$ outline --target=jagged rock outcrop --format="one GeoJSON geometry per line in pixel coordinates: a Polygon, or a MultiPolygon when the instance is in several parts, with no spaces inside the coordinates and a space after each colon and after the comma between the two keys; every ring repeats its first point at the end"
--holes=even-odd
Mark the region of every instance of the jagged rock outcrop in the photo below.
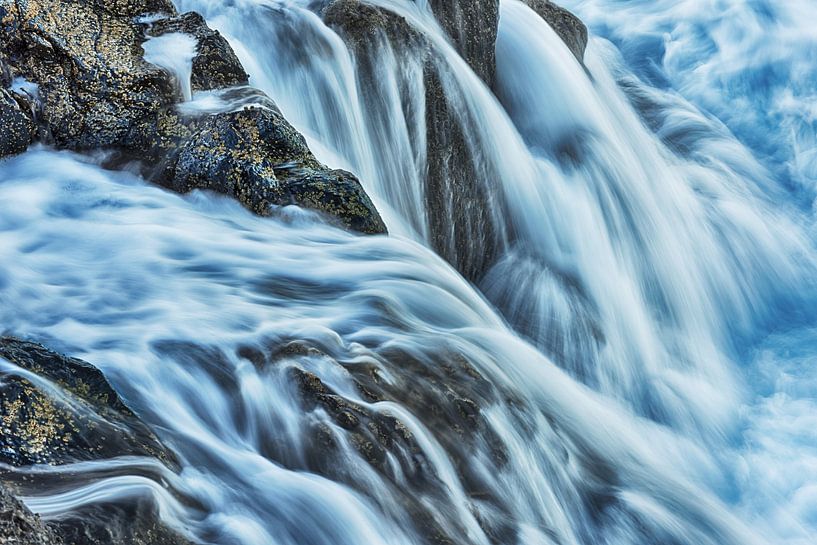
{"type": "Polygon", "coordinates": [[[235,197],[257,214],[271,214],[274,206],[297,204],[326,214],[341,226],[365,233],[386,233],[385,225],[357,178],[349,173],[333,170],[317,162],[300,134],[286,121],[268,97],[258,99],[268,106],[241,113],[230,107],[220,112],[176,114],[181,97],[176,76],[145,60],[142,44],[147,38],[182,32],[196,39],[190,85],[194,92],[247,86],[248,77],[228,42],[196,13],[177,14],[172,4],[164,0],[120,0],[112,3],[95,0],[0,0],[0,62],[4,68],[3,86],[0,90],[0,158],[21,152],[38,136],[55,147],[83,152],[102,150],[115,152],[107,166],[114,167],[137,160],[148,178],[178,191],[210,189],[235,197]],[[25,97],[7,90],[12,76],[38,86],[37,100],[27,102],[25,97]],[[42,126],[36,131],[35,120],[42,126]]]}
{"type": "Polygon", "coordinates": [[[526,4],[543,18],[554,30],[565,43],[577,59],[582,63],[588,39],[588,30],[582,21],[571,12],[547,0],[523,0],[526,4]]]}
{"type": "Polygon", "coordinates": [[[159,20],[151,24],[148,34],[152,36],[161,36],[166,34],[178,32],[193,36],[197,42],[196,54],[192,63],[191,86],[193,91],[220,89],[228,87],[248,85],[249,77],[228,42],[216,31],[209,28],[201,15],[195,12],[189,12],[177,16],[159,20]]]}
{"type": "MultiPolygon", "coordinates": [[[[100,460],[118,456],[135,455],[153,457],[175,467],[175,458],[124,403],[99,370],[84,361],[60,355],[38,344],[11,337],[1,337],[0,342],[0,362],[9,362],[21,369],[0,368],[0,462],[23,471],[31,464],[61,465],[79,461],[100,460]]],[[[41,521],[8,493],[41,493],[53,484],[42,480],[46,478],[3,469],[0,473],[0,538],[14,538],[31,545],[68,543],[74,545],[190,545],[187,540],[161,523],[155,505],[146,498],[135,498],[114,504],[94,504],[53,521],[41,521]]]]}

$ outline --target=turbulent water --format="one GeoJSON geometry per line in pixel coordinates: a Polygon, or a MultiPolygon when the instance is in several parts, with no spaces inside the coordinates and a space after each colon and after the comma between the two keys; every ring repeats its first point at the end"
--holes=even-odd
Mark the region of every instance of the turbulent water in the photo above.
{"type": "MultiPolygon", "coordinates": [[[[433,61],[483,177],[500,227],[498,261],[474,287],[430,250],[423,178],[426,171],[423,66],[412,53],[383,43],[372,60],[379,81],[362,81],[356,57],[312,10],[314,2],[183,0],[178,8],[198,10],[228,38],[251,76],[251,83],[269,93],[325,163],[357,172],[387,221],[391,237],[357,237],[332,228],[310,213],[287,207],[276,220],[255,218],[231,201],[201,192],[180,198],[126,173],[104,172],[89,159],[39,148],[0,165],[0,321],[7,332],[23,334],[98,365],[126,399],[178,455],[184,467],[178,476],[150,460],[131,458],[32,471],[79,474],[75,487],[38,491],[25,501],[45,517],[61,517],[87,504],[150,494],[168,524],[203,542],[238,544],[419,543],[414,520],[392,497],[393,486],[412,486],[396,459],[387,477],[369,467],[324,411],[303,409],[286,372],[293,366],[313,372],[338,392],[373,411],[397,416],[416,437],[436,484],[421,501],[434,513],[435,523],[463,543],[490,544],[483,521],[503,517],[505,543],[580,544],[808,544],[817,531],[817,397],[814,227],[815,131],[814,33],[802,24],[799,3],[576,0],[568,3],[592,28],[584,67],[545,23],[517,0],[502,0],[495,89],[489,90],[449,45],[425,2],[379,0],[375,3],[400,14],[433,45],[433,61]],[[353,386],[348,370],[364,362],[395,378],[403,371],[386,357],[397,348],[432,363],[438,353],[460,353],[503,394],[483,412],[509,457],[503,468],[493,467],[488,442],[473,451],[473,471],[481,475],[492,503],[472,499],[431,423],[399,404],[364,401],[353,386]],[[305,433],[319,422],[330,426],[341,445],[342,478],[332,480],[307,471],[305,433]],[[296,339],[325,353],[292,354],[275,366],[257,367],[241,355],[243,346],[277,346],[296,339]]],[[[185,74],[187,48],[150,40],[146,49],[152,61],[185,74]]],[[[211,95],[192,95],[192,108],[219,102],[211,95]]]]}

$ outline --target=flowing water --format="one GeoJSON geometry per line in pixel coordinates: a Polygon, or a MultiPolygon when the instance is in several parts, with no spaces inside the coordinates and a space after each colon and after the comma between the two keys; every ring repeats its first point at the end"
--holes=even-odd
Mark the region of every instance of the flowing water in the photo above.
{"type": "MultiPolygon", "coordinates": [[[[39,148],[0,165],[0,322],[8,332],[25,335],[99,365],[123,396],[178,455],[184,467],[178,476],[149,459],[129,458],[30,471],[81,475],[72,489],[34,490],[26,502],[45,517],[62,517],[91,504],[136,496],[153,496],[166,523],[203,542],[239,544],[425,543],[424,525],[462,543],[623,544],[809,543],[817,530],[817,465],[814,296],[813,161],[813,82],[800,71],[814,70],[798,41],[777,36],[809,36],[789,10],[758,2],[658,3],[581,0],[565,3],[586,19],[593,31],[583,67],[542,20],[517,0],[502,0],[495,89],[488,89],[449,45],[425,2],[377,0],[376,4],[402,15],[430,46],[430,61],[385,39],[364,59],[316,16],[319,2],[267,0],[182,0],[179,9],[195,9],[227,36],[257,86],[270,95],[324,163],[356,172],[388,222],[392,237],[358,237],[335,230],[310,213],[288,207],[277,220],[255,218],[230,201],[210,194],[172,195],[126,173],[104,172],[89,159],[39,148]],[[497,261],[474,287],[427,248],[432,235],[425,197],[425,61],[431,62],[456,113],[499,228],[497,261]],[[417,369],[400,365],[396,351],[434,368],[445,354],[460,354],[498,393],[482,399],[485,422],[465,463],[440,423],[423,406],[363,399],[353,383],[360,366],[371,366],[391,384],[413,383],[417,369]],[[303,407],[291,370],[304,369],[371,413],[396,417],[415,439],[429,478],[419,486],[416,467],[401,453],[389,453],[385,470],[375,470],[353,446],[354,439],[322,409],[303,407]],[[264,366],[247,357],[247,346],[262,351],[294,342],[318,349],[285,353],[264,366]],[[340,445],[316,466],[311,436],[320,426],[340,445]],[[408,495],[430,520],[421,523],[402,499],[408,495]],[[482,491],[476,496],[465,474],[478,476],[482,491]]],[[[151,39],[148,54],[183,76],[188,62],[151,39]]],[[[193,106],[214,99],[193,94],[193,106]]]]}

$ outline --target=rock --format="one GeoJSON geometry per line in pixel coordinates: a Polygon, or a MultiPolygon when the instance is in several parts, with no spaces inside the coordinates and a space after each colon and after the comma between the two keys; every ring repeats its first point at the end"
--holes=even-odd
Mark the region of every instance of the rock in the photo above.
{"type": "Polygon", "coordinates": [[[118,1],[113,6],[105,2],[54,0],[0,0],[0,42],[14,74],[38,85],[43,117],[54,143],[59,147],[82,151],[114,146],[121,140],[135,121],[175,100],[175,89],[169,76],[159,68],[146,62],[142,57],[143,27],[133,22],[133,15],[160,7],[173,9],[161,2],[118,1]]]}
{"type": "Polygon", "coordinates": [[[25,104],[22,98],[10,91],[0,88],[0,159],[25,151],[32,142],[36,134],[36,128],[30,110],[25,110],[21,103],[25,104]]]}
{"type": "Polygon", "coordinates": [[[42,519],[31,511],[0,483],[0,543],[12,545],[61,545],[65,543],[73,545],[192,545],[187,539],[161,524],[155,509],[150,502],[135,500],[128,506],[101,504],[85,511],[50,521],[42,519]]]}
{"type": "MultiPolygon", "coordinates": [[[[320,12],[325,22],[339,33],[354,52],[365,102],[377,103],[383,101],[378,95],[378,74],[374,73],[375,60],[381,52],[381,39],[388,40],[396,55],[422,65],[424,73],[427,171],[425,193],[430,243],[434,250],[470,280],[477,282],[493,263],[496,255],[498,229],[494,216],[488,176],[482,174],[468,145],[462,124],[457,116],[457,106],[445,92],[431,44],[401,17],[384,9],[355,0],[334,0],[320,12]]],[[[433,4],[442,25],[453,35],[452,39],[475,70],[490,85],[493,81],[495,66],[495,44],[497,28],[497,1],[469,2],[442,0],[433,4]]]]}
{"type": "Polygon", "coordinates": [[[522,0],[543,18],[554,30],[565,43],[580,63],[582,62],[588,39],[588,29],[581,20],[569,11],[547,0],[522,0]]]}
{"type": "MultiPolygon", "coordinates": [[[[2,79],[6,86],[11,77],[21,77],[39,86],[38,120],[48,143],[76,151],[108,150],[118,152],[106,166],[116,167],[127,161],[139,161],[148,178],[174,190],[209,189],[235,197],[257,214],[270,214],[270,205],[298,204],[327,214],[343,227],[364,233],[386,233],[385,225],[357,179],[352,174],[327,168],[314,158],[301,135],[285,120],[271,100],[259,91],[246,89],[248,77],[230,45],[196,13],[178,14],[167,0],[118,0],[110,3],[99,0],[0,0],[0,60],[4,67],[2,79]],[[174,75],[144,60],[142,44],[148,35],[157,36],[179,32],[188,34],[198,41],[190,79],[193,91],[235,88],[254,95],[254,104],[263,106],[250,111],[231,109],[210,114],[180,115],[174,108],[180,99],[174,75]],[[139,23],[139,15],[158,13],[160,17],[150,23],[139,23]]],[[[19,99],[4,90],[0,95],[0,157],[23,151],[37,134],[19,99]]]]}
{"type": "Polygon", "coordinates": [[[27,507],[20,502],[0,484],[0,542],[12,545],[59,545],[63,543],[62,539],[36,515],[30,512],[27,507]]]}
{"type": "Polygon", "coordinates": [[[273,207],[294,204],[320,212],[346,229],[367,234],[387,233],[386,227],[374,205],[355,176],[345,171],[329,169],[316,160],[302,136],[284,118],[267,97],[259,95],[261,105],[200,117],[186,117],[171,111],[163,112],[133,135],[133,146],[148,144],[143,153],[149,156],[165,156],[164,162],[150,174],[157,182],[183,194],[194,189],[206,189],[234,197],[251,210],[260,215],[273,214],[273,207]]]}
{"type": "Polygon", "coordinates": [[[219,32],[209,28],[201,15],[195,12],[189,12],[178,16],[160,20],[152,24],[148,32],[152,36],[159,36],[170,33],[179,32],[189,34],[197,40],[197,46],[196,55],[193,59],[192,67],[191,86],[193,91],[219,89],[227,87],[247,85],[249,81],[249,77],[228,42],[223,38],[219,32]]]}
{"type": "Polygon", "coordinates": [[[26,466],[37,464],[59,465],[80,461],[99,460],[128,455],[156,457],[170,466],[176,466],[175,458],[124,403],[99,370],[84,361],[60,355],[38,344],[11,337],[1,337],[0,342],[0,362],[10,362],[24,371],[0,368],[0,427],[0,461],[12,467],[0,469],[0,535],[4,538],[26,536],[24,544],[121,545],[190,545],[188,540],[162,524],[155,503],[146,497],[123,499],[115,503],[94,503],[52,520],[41,521],[11,496],[6,489],[44,495],[51,489],[61,490],[61,479],[76,481],[82,477],[68,472],[59,476],[26,472],[26,466]]]}
{"type": "Polygon", "coordinates": [[[451,38],[452,42],[459,53],[488,86],[493,87],[496,67],[496,57],[495,48],[498,32],[499,10],[499,0],[430,0],[429,3],[438,21],[451,38]]]}
{"type": "MultiPolygon", "coordinates": [[[[460,354],[442,351],[429,358],[397,348],[388,348],[364,360],[348,361],[333,353],[335,346],[323,346],[300,340],[280,340],[238,348],[236,355],[247,360],[265,373],[280,369],[300,399],[305,413],[302,421],[308,430],[303,437],[303,451],[292,468],[312,472],[347,485],[365,495],[373,489],[356,480],[361,471],[349,471],[357,465],[349,458],[356,455],[378,473],[389,490],[389,495],[414,524],[420,543],[469,543],[466,529],[456,527],[455,521],[443,528],[433,517],[433,510],[446,510],[449,490],[432,468],[423,448],[405,421],[390,411],[389,407],[400,407],[417,418],[446,453],[471,500],[489,504],[500,520],[511,515],[484,492],[488,489],[473,453],[486,444],[493,446],[493,459],[488,462],[495,471],[507,463],[508,455],[482,411],[498,402],[499,392],[460,354]],[[328,376],[347,375],[357,395],[344,394],[332,388],[315,373],[301,367],[301,361],[321,361],[320,367],[328,376]],[[338,371],[326,371],[333,366],[338,371]]],[[[291,463],[287,448],[281,449],[272,433],[269,440],[261,442],[261,453],[278,463],[291,463]]],[[[225,356],[213,357],[208,349],[199,349],[203,361],[230,360],[225,356]]],[[[499,534],[501,524],[484,521],[485,529],[490,535],[499,534]]]]}
{"type": "Polygon", "coordinates": [[[162,446],[154,435],[122,401],[104,377],[94,366],[77,359],[64,357],[38,344],[11,337],[1,337],[0,342],[0,358],[21,368],[33,375],[0,369],[0,424],[2,428],[0,439],[0,462],[19,467],[34,464],[62,465],[66,463],[125,455],[139,455],[156,457],[170,464],[175,463],[173,456],[162,446]]]}

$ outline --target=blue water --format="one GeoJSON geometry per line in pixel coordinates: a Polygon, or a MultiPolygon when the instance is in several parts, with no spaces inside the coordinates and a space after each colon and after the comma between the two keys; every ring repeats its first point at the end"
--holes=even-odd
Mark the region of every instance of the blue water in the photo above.
{"type": "MultiPolygon", "coordinates": [[[[114,467],[120,475],[73,490],[27,498],[30,507],[48,517],[60,517],[87,503],[151,494],[168,523],[200,541],[234,544],[417,543],[420,538],[390,492],[393,481],[410,490],[409,470],[397,456],[387,480],[346,445],[340,477],[316,474],[304,463],[306,432],[319,422],[332,428],[343,445],[345,434],[321,411],[304,411],[283,371],[256,369],[236,354],[241,345],[299,339],[329,352],[288,358],[283,367],[303,367],[358,403],[348,370],[363,360],[396,381],[405,373],[384,355],[399,346],[435,365],[440,353],[459,352],[507,396],[484,408],[493,433],[513,455],[505,468],[491,466],[488,443],[476,447],[471,460],[513,529],[509,543],[637,545],[645,543],[811,545],[817,532],[817,238],[813,202],[817,193],[817,50],[808,2],[565,0],[592,29],[583,67],[547,26],[517,0],[504,0],[497,48],[498,82],[488,90],[445,39],[424,1],[376,0],[402,16],[428,40],[431,60],[447,91],[502,223],[498,262],[477,285],[470,285],[428,248],[429,232],[424,206],[423,123],[422,63],[416,52],[382,43],[371,60],[378,71],[376,107],[365,99],[355,56],[302,0],[182,0],[179,7],[198,10],[232,42],[254,84],[270,94],[324,163],[356,171],[390,227],[391,237],[358,237],[326,226],[318,216],[289,206],[275,219],[256,219],[230,200],[205,193],[172,195],[130,174],[105,171],[88,158],[41,148],[0,164],[0,322],[8,332],[27,335],[96,363],[184,461],[181,476],[165,475],[166,487],[142,476],[145,460],[106,461],[70,469],[83,474],[114,467]],[[179,497],[193,498],[206,512],[187,510],[179,497]],[[231,378],[227,389],[215,376],[231,378]]],[[[417,436],[439,486],[427,502],[441,525],[467,543],[491,542],[478,521],[500,517],[488,504],[467,496],[456,467],[460,460],[437,440],[446,433],[397,403],[373,403],[367,408],[395,415],[417,436]]],[[[149,54],[183,76],[187,61],[155,42],[149,54]]],[[[189,108],[214,97],[193,94],[189,108]]]]}

